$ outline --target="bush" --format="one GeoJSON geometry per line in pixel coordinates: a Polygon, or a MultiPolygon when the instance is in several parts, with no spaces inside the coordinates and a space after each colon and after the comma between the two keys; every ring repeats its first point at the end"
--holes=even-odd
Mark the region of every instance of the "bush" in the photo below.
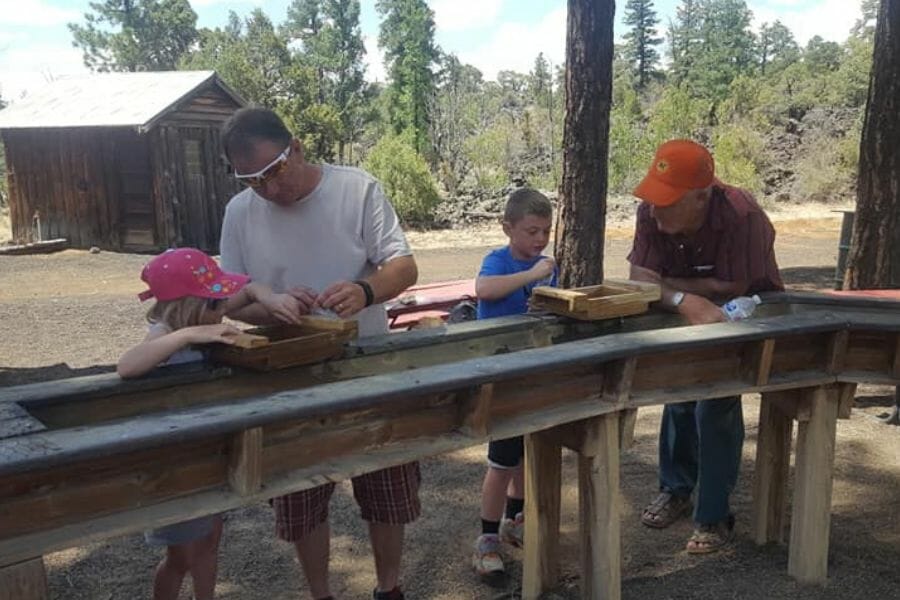
{"type": "Polygon", "coordinates": [[[400,136],[388,135],[381,138],[371,150],[364,164],[366,170],[379,179],[398,214],[401,220],[407,224],[422,226],[430,225],[433,221],[435,209],[440,201],[436,186],[424,159],[418,155],[409,143],[400,136]]]}
{"type": "Polygon", "coordinates": [[[729,124],[716,129],[714,136],[714,148],[716,171],[717,177],[728,184],[743,188],[758,196],[762,189],[762,181],[759,174],[763,167],[764,142],[759,134],[744,124],[729,124]]]}

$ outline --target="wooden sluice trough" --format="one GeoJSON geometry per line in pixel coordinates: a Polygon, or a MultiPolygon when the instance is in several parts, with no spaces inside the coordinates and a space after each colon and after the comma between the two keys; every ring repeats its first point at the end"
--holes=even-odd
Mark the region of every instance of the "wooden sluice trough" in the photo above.
{"type": "Polygon", "coordinates": [[[340,357],[324,363],[262,374],[229,369],[164,369],[158,376],[124,382],[110,374],[0,389],[0,455],[0,585],[40,590],[41,555],[79,544],[225,510],[376,469],[519,434],[526,434],[526,531],[523,598],[534,598],[557,582],[561,447],[578,452],[582,562],[583,598],[620,598],[619,447],[627,445],[638,407],[759,392],[762,398],[754,489],[753,537],[759,544],[783,540],[787,526],[787,484],[793,423],[798,422],[794,495],[790,528],[789,573],[805,583],[824,583],[826,578],[836,419],[848,414],[857,382],[900,384],[900,303],[798,294],[768,294],[759,318],[739,323],[681,327],[670,315],[652,314],[615,321],[579,323],[552,317],[514,317],[359,340],[340,357]]]}

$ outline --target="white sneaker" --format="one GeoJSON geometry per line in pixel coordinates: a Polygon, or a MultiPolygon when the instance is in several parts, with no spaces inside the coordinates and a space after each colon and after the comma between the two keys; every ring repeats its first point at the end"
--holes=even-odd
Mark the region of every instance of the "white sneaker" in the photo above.
{"type": "Polygon", "coordinates": [[[500,552],[500,546],[501,544],[499,536],[495,534],[483,534],[477,538],[472,561],[473,567],[477,574],[483,577],[496,576],[505,572],[504,564],[500,552]]]}
{"type": "Polygon", "coordinates": [[[515,519],[503,518],[500,525],[499,534],[502,541],[519,548],[523,547],[524,541],[524,516],[521,512],[516,515],[515,519]]]}

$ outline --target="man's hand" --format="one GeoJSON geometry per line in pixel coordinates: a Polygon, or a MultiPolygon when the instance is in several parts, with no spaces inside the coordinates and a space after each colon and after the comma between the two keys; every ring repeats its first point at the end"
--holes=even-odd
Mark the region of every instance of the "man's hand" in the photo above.
{"type": "Polygon", "coordinates": [[[298,315],[306,315],[311,313],[312,309],[316,306],[317,300],[319,296],[317,292],[311,288],[303,286],[295,286],[286,291],[288,294],[298,301],[298,315]]]}
{"type": "Polygon", "coordinates": [[[360,285],[349,281],[341,281],[331,285],[319,295],[316,301],[316,305],[327,310],[331,310],[343,319],[351,317],[360,311],[365,307],[366,298],[365,293],[360,285]]]}
{"type": "Polygon", "coordinates": [[[546,257],[538,261],[529,269],[529,273],[533,276],[535,281],[551,278],[556,266],[556,262],[554,258],[546,257]]]}
{"type": "Polygon", "coordinates": [[[707,324],[726,321],[726,317],[718,306],[704,297],[693,294],[687,293],[681,303],[677,308],[678,312],[692,325],[707,324]]]}

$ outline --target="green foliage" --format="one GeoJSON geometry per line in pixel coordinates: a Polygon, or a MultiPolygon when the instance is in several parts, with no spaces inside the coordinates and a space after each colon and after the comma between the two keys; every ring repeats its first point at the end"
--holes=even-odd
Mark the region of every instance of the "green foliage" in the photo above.
{"type": "Polygon", "coordinates": [[[764,166],[764,156],[765,144],[761,136],[752,128],[739,123],[735,123],[717,128],[713,144],[713,148],[716,164],[716,174],[718,178],[731,184],[748,190],[755,194],[759,194],[762,190],[762,181],[759,173],[764,166]]]}
{"type": "Polygon", "coordinates": [[[428,136],[428,103],[434,92],[432,65],[440,58],[434,40],[434,14],[424,0],[377,0],[376,7],[383,19],[379,35],[379,46],[384,50],[385,62],[390,81],[387,91],[388,117],[395,133],[408,135],[418,154],[426,154],[430,147],[428,136]]]}
{"type": "Polygon", "coordinates": [[[660,56],[656,48],[663,42],[662,38],[658,37],[656,27],[659,21],[653,6],[653,0],[628,0],[625,5],[624,12],[624,24],[631,27],[629,32],[625,34],[625,58],[631,66],[638,88],[643,89],[657,73],[657,68],[660,56]]]}
{"type": "Polygon", "coordinates": [[[105,0],[105,2],[90,2],[91,12],[85,13],[85,25],[70,23],[68,27],[73,36],[73,45],[82,49],[84,65],[91,69],[99,71],[139,71],[174,70],[178,62],[197,37],[196,22],[197,16],[187,0],[105,0]]]}
{"type": "Polygon", "coordinates": [[[434,182],[424,159],[418,155],[412,145],[401,136],[389,135],[381,139],[371,150],[364,164],[366,169],[380,181],[402,221],[408,224],[419,225],[429,225],[433,220],[434,211],[440,201],[434,182]]]}

